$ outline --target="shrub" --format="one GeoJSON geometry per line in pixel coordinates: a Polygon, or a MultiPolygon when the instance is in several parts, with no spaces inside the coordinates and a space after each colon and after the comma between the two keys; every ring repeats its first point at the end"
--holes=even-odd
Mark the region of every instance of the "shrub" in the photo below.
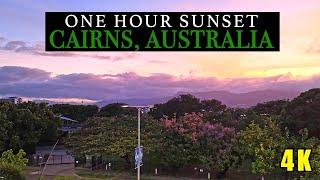
{"type": "Polygon", "coordinates": [[[2,153],[2,156],[0,158],[0,163],[4,164],[8,164],[9,165],[15,169],[19,172],[22,172],[26,167],[28,161],[29,160],[25,158],[26,154],[24,151],[25,150],[20,149],[18,153],[16,154],[13,153],[12,149],[11,149],[2,153]]]}
{"type": "Polygon", "coordinates": [[[7,163],[2,163],[4,162],[0,163],[0,177],[2,177],[6,180],[25,180],[25,179],[21,174],[19,170],[12,165],[7,163]]]}

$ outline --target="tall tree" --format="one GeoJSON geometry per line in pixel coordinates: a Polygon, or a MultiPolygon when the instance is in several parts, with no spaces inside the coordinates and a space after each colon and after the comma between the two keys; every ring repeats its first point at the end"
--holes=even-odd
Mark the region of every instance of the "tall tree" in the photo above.
{"type": "Polygon", "coordinates": [[[238,164],[241,160],[241,154],[236,136],[235,129],[223,126],[219,123],[210,123],[210,121],[206,122],[203,119],[203,115],[201,114],[191,113],[193,114],[187,114],[178,118],[174,117],[161,119],[166,129],[165,134],[168,134],[164,140],[163,146],[163,150],[166,156],[165,157],[169,164],[175,164],[181,167],[188,165],[196,165],[203,166],[209,170],[218,173],[218,175],[224,175],[229,168],[238,164]]]}
{"type": "Polygon", "coordinates": [[[201,107],[200,100],[192,95],[190,94],[183,94],[185,95],[180,95],[171,99],[167,102],[163,104],[159,104],[155,105],[155,106],[150,113],[154,118],[159,119],[165,116],[173,117],[174,116],[182,116],[186,113],[198,112],[201,111],[201,107]]]}
{"type": "MultiPolygon", "coordinates": [[[[87,155],[100,155],[104,156],[109,155],[117,156],[123,158],[128,163],[128,167],[132,165],[133,151],[137,144],[137,118],[134,116],[120,116],[116,117],[95,117],[88,120],[84,122],[83,127],[79,132],[71,134],[66,140],[66,143],[75,154],[80,156],[87,155]]],[[[158,146],[157,140],[161,132],[158,123],[154,120],[148,116],[143,116],[141,120],[141,143],[144,148],[144,153],[145,155],[149,154],[155,150],[158,146]]]]}
{"type": "Polygon", "coordinates": [[[240,137],[240,141],[243,146],[245,153],[247,157],[252,159],[252,172],[260,175],[263,180],[264,176],[274,171],[279,166],[279,162],[281,162],[282,153],[286,147],[286,142],[288,135],[284,135],[281,130],[273,120],[269,119],[264,126],[260,126],[253,123],[249,125],[246,129],[242,131],[240,137]]]}
{"type": "Polygon", "coordinates": [[[0,158],[0,176],[5,179],[12,180],[24,180],[25,178],[21,175],[22,172],[26,167],[28,161],[29,160],[25,158],[26,154],[21,148],[17,154],[14,154],[12,150],[11,149],[2,153],[2,155],[0,158]]]}
{"type": "Polygon", "coordinates": [[[12,149],[17,152],[20,149],[24,149],[28,153],[33,153],[35,149],[36,144],[41,140],[48,142],[50,142],[56,138],[57,138],[57,128],[59,125],[59,121],[54,115],[45,103],[38,104],[31,102],[16,105],[11,103],[0,103],[0,127],[4,129],[3,133],[0,137],[1,144],[0,151],[3,151],[8,149],[12,149]]]}
{"type": "Polygon", "coordinates": [[[163,104],[156,104],[154,108],[152,109],[150,113],[154,118],[159,119],[165,116],[172,117],[176,116],[177,117],[183,116],[186,113],[200,112],[202,113],[206,112],[207,113],[215,114],[220,117],[222,113],[227,109],[226,105],[224,105],[219,101],[214,99],[208,100],[201,100],[190,94],[184,94],[173,98],[163,104]]]}
{"type": "Polygon", "coordinates": [[[78,121],[82,122],[86,120],[87,118],[92,117],[97,114],[99,109],[98,106],[94,105],[79,105],[61,104],[55,104],[51,106],[52,110],[55,114],[59,114],[78,121]]]}
{"type": "Polygon", "coordinates": [[[257,105],[252,108],[258,115],[281,115],[282,111],[285,109],[289,102],[288,100],[278,100],[274,101],[271,101],[262,103],[258,103],[257,105]]]}
{"type": "Polygon", "coordinates": [[[307,128],[309,132],[309,135],[312,136],[320,137],[320,130],[319,132],[320,126],[320,90],[319,88],[317,89],[312,89],[303,93],[302,93],[296,98],[291,101],[285,109],[285,110],[282,115],[282,127],[288,127],[290,131],[294,134],[298,134],[298,132],[302,129],[307,128]]]}
{"type": "Polygon", "coordinates": [[[122,106],[127,104],[123,103],[111,103],[113,104],[109,104],[101,108],[97,116],[102,117],[111,117],[115,116],[130,115],[136,115],[137,113],[137,112],[136,108],[123,108],[122,106]]]}
{"type": "Polygon", "coordinates": [[[234,128],[225,127],[218,123],[212,124],[206,123],[202,126],[201,135],[199,141],[201,153],[199,153],[199,158],[201,163],[209,170],[213,170],[218,173],[217,177],[224,176],[230,167],[234,167],[240,164],[242,159],[242,155],[234,128]]]}
{"type": "Polygon", "coordinates": [[[213,99],[209,100],[202,100],[201,103],[201,111],[210,112],[223,113],[227,108],[228,107],[220,102],[220,101],[213,99]]]}

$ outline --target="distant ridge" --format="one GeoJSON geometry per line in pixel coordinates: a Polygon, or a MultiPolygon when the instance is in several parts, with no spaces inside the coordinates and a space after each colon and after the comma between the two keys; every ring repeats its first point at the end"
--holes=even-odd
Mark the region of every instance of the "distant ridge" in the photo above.
{"type": "Polygon", "coordinates": [[[275,90],[258,90],[260,91],[255,91],[243,93],[233,93],[226,91],[219,91],[197,92],[179,92],[175,95],[167,97],[159,98],[149,98],[145,99],[141,98],[124,99],[112,100],[105,100],[98,103],[99,106],[103,106],[112,103],[116,102],[120,102],[129,104],[134,105],[140,105],[153,104],[164,103],[170,99],[179,95],[184,94],[191,94],[198,98],[202,100],[207,99],[215,99],[220,101],[224,104],[230,107],[248,107],[256,105],[257,103],[261,103],[274,100],[288,99],[292,99],[298,96],[301,93],[297,91],[275,90]]]}

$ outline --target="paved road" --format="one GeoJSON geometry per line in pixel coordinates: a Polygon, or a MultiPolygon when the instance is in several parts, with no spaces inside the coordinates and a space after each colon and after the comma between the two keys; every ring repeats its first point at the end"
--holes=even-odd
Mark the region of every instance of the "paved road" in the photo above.
{"type": "MultiPolygon", "coordinates": [[[[44,179],[52,179],[55,176],[73,176],[75,173],[75,169],[74,164],[62,164],[58,165],[47,165],[43,175],[47,177],[44,179]],[[51,177],[52,175],[52,178],[51,177]]],[[[35,168],[29,168],[29,170],[25,173],[26,177],[27,180],[35,180],[39,178],[40,171],[39,173],[39,168],[33,167],[35,168]]],[[[42,168],[41,169],[42,171],[42,168]]]]}

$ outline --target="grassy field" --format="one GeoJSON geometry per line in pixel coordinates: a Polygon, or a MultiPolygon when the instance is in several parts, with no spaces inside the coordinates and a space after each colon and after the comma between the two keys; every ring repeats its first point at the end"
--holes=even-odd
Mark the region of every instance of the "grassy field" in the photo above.
{"type": "MultiPolygon", "coordinates": [[[[43,179],[47,180],[101,180],[105,179],[112,180],[127,180],[136,179],[136,175],[131,172],[115,171],[110,172],[102,171],[92,171],[88,169],[80,168],[75,168],[74,173],[67,175],[45,175],[43,179]]],[[[249,180],[255,180],[260,178],[256,175],[245,171],[230,170],[224,179],[225,180],[240,180],[244,179],[249,180]]],[[[195,180],[195,179],[199,180],[203,180],[208,178],[199,178],[183,177],[183,175],[179,175],[178,177],[162,175],[157,176],[150,174],[142,174],[141,179],[144,180],[195,180]]],[[[27,180],[39,180],[39,167],[28,167],[24,174],[27,180]]],[[[265,179],[280,179],[278,180],[285,179],[282,177],[270,175],[265,177],[265,179]]]]}
{"type": "MultiPolygon", "coordinates": [[[[114,172],[96,171],[92,171],[87,169],[79,168],[75,168],[75,173],[70,175],[64,176],[58,176],[60,175],[55,176],[49,175],[51,176],[45,175],[42,179],[49,180],[76,180],[80,179],[87,180],[101,180],[105,179],[116,180],[127,180],[136,179],[136,178],[135,174],[131,174],[127,172],[114,172]]],[[[189,180],[193,180],[193,178],[181,177],[156,176],[148,175],[142,175],[141,178],[143,180],[176,180],[180,179],[189,180]]],[[[40,176],[38,172],[39,172],[39,168],[37,167],[28,167],[24,174],[27,180],[38,180],[40,176]]]]}

